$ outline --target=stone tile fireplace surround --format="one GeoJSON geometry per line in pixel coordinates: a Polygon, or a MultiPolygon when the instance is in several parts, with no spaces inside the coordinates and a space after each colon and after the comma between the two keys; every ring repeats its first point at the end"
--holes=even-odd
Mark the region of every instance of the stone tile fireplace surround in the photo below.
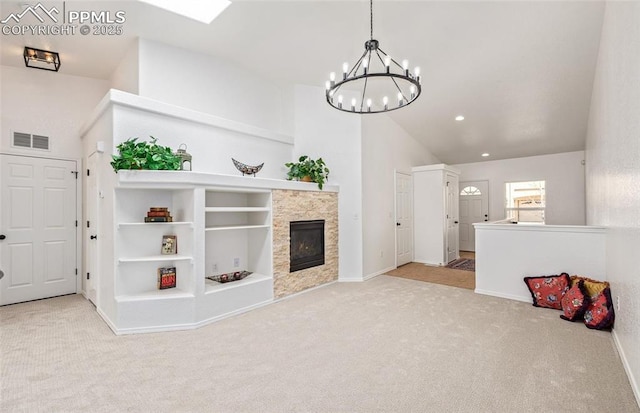
{"type": "Polygon", "coordinates": [[[280,298],[317,286],[338,280],[338,194],[331,192],[283,190],[273,190],[272,194],[274,294],[275,298],[280,298]],[[290,273],[290,221],[325,220],[325,264],[290,273]]]}

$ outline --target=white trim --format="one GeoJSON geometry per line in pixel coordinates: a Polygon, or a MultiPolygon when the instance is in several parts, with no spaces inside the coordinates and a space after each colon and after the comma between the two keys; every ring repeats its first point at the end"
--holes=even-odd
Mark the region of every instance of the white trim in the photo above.
{"type": "Polygon", "coordinates": [[[85,123],[80,130],[80,135],[82,139],[94,124],[107,109],[113,105],[118,105],[170,117],[215,127],[286,144],[293,145],[294,141],[293,136],[287,135],[247,124],[227,119],[148,98],[114,89],[110,89],[109,91],[92,112],[85,123]]]}
{"type": "Polygon", "coordinates": [[[455,174],[459,175],[461,174],[461,170],[445,164],[431,164],[433,165],[428,165],[422,166],[412,167],[412,172],[430,171],[437,170],[441,170],[455,173],[455,174]]]}
{"type": "Polygon", "coordinates": [[[397,268],[392,266],[390,267],[389,267],[371,274],[364,276],[362,281],[367,281],[380,275],[386,274],[388,272],[393,270],[397,268]]]}
{"type": "Polygon", "coordinates": [[[524,302],[531,304],[532,300],[530,296],[528,297],[502,293],[492,291],[484,290],[476,288],[474,291],[477,294],[485,295],[490,296],[507,299],[524,302]]]}
{"type": "Polygon", "coordinates": [[[638,406],[640,407],[640,386],[638,382],[634,376],[625,353],[617,335],[615,327],[612,332],[613,341],[629,381],[638,406]]]}
{"type": "Polygon", "coordinates": [[[434,267],[443,267],[447,264],[441,263],[435,263],[429,262],[422,260],[418,260],[414,259],[413,262],[419,263],[427,266],[434,267]]]}
{"type": "Polygon", "coordinates": [[[604,234],[606,230],[604,227],[592,226],[559,225],[529,224],[517,223],[519,224],[505,224],[504,220],[492,223],[476,223],[472,225],[476,228],[474,229],[493,230],[524,231],[551,232],[576,233],[593,233],[604,234]]]}

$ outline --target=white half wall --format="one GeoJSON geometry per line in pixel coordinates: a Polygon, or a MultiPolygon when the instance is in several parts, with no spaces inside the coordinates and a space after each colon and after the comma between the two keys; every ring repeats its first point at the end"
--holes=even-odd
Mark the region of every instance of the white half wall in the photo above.
{"type": "Polygon", "coordinates": [[[606,268],[614,301],[620,300],[620,307],[617,311],[613,335],[639,405],[640,401],[640,305],[640,270],[636,259],[640,250],[640,137],[640,54],[640,2],[607,2],[605,12],[591,105],[586,150],[587,224],[608,226],[606,268]]]}
{"type": "Polygon", "coordinates": [[[339,201],[339,281],[363,281],[362,222],[362,165],[361,144],[362,128],[359,116],[340,112],[330,107],[326,102],[324,89],[310,86],[295,86],[295,129],[294,160],[301,155],[307,155],[315,159],[322,157],[330,170],[329,183],[338,183],[340,187],[339,201]]]}
{"type": "Polygon", "coordinates": [[[475,224],[476,238],[476,283],[475,292],[488,295],[528,302],[532,302],[532,298],[522,278],[559,274],[565,272],[571,275],[579,275],[606,281],[605,260],[605,229],[601,227],[531,225],[514,224],[475,224]]]}
{"type": "Polygon", "coordinates": [[[489,180],[489,221],[497,221],[505,218],[505,182],[546,180],[546,204],[545,217],[547,225],[585,225],[585,176],[582,161],[586,158],[583,151],[574,152],[500,160],[451,165],[461,171],[460,182],[489,180]]]}
{"type": "Polygon", "coordinates": [[[24,68],[2,66],[0,71],[1,97],[1,152],[24,155],[78,160],[82,158],[82,147],[80,139],[80,128],[93,109],[108,90],[108,81],[68,75],[62,73],[24,68]],[[14,131],[50,137],[50,150],[46,151],[12,147],[12,135],[14,131]]]}
{"type": "Polygon", "coordinates": [[[140,39],[138,48],[139,52],[139,95],[164,102],[281,133],[291,134],[293,121],[289,116],[291,112],[283,102],[294,98],[286,90],[242,68],[231,64],[213,56],[201,54],[150,40],[140,39]]]}
{"type": "Polygon", "coordinates": [[[381,114],[373,116],[362,116],[362,154],[363,256],[363,270],[366,278],[383,273],[395,267],[395,171],[411,174],[411,167],[439,163],[438,159],[434,156],[388,116],[381,114]]]}

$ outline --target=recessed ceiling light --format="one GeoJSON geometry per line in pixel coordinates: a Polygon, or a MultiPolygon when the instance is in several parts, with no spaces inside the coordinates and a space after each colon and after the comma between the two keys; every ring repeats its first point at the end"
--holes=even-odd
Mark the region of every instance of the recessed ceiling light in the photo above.
{"type": "Polygon", "coordinates": [[[481,156],[483,157],[487,157],[491,155],[488,153],[482,153],[481,156]]]}
{"type": "Polygon", "coordinates": [[[208,0],[186,1],[164,0],[138,0],[154,6],[192,19],[207,24],[209,24],[230,5],[230,1],[226,0],[208,0]]]}
{"type": "Polygon", "coordinates": [[[455,120],[457,121],[461,121],[465,119],[464,116],[460,115],[456,116],[455,120]]]}

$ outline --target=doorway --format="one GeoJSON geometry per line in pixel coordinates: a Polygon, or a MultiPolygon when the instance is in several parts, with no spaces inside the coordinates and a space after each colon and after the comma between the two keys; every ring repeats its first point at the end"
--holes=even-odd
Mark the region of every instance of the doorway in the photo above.
{"type": "Polygon", "coordinates": [[[398,172],[395,173],[395,186],[396,192],[395,196],[396,210],[396,267],[409,263],[413,260],[413,238],[412,179],[411,175],[398,172]]]}
{"type": "Polygon", "coordinates": [[[459,231],[458,227],[459,222],[458,213],[459,206],[458,199],[458,187],[459,189],[458,175],[447,172],[445,176],[446,184],[446,189],[445,193],[446,199],[445,205],[446,219],[446,251],[447,263],[459,258],[459,231]]]}
{"type": "Polygon", "coordinates": [[[4,305],[73,293],[77,293],[77,166],[75,161],[62,160],[15,155],[0,154],[0,169],[2,178],[0,186],[0,262],[5,275],[0,281],[0,305],[4,305]]]}
{"type": "Polygon", "coordinates": [[[473,225],[475,223],[489,221],[489,188],[488,181],[467,181],[460,183],[461,190],[460,191],[459,202],[460,224],[459,229],[460,249],[464,251],[475,251],[475,231],[473,225]]]}

